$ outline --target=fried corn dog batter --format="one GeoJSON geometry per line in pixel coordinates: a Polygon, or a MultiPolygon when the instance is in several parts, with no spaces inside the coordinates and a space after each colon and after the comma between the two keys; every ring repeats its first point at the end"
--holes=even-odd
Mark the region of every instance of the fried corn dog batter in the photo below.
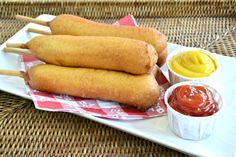
{"type": "MultiPolygon", "coordinates": [[[[52,34],[56,35],[61,34],[69,35],[84,36],[111,36],[129,38],[144,41],[154,46],[159,56],[159,55],[167,46],[167,39],[165,35],[155,29],[151,28],[140,27],[124,26],[120,26],[101,23],[99,23],[76,16],[70,15],[69,15],[63,14],[65,15],[60,15],[56,17],[51,21],[50,20],[49,24],[52,34]]],[[[158,65],[160,66],[166,61],[167,52],[166,55],[162,55],[159,59],[158,65]]]]}
{"type": "Polygon", "coordinates": [[[146,43],[142,41],[131,39],[115,37],[106,37],[84,36],[53,35],[51,36],[42,36],[36,37],[26,43],[26,47],[39,59],[45,62],[50,64],[66,66],[75,67],[86,67],[104,69],[122,71],[134,74],[142,74],[150,72],[152,68],[156,63],[158,58],[155,50],[152,45],[146,43]]]}
{"type": "Polygon", "coordinates": [[[36,66],[29,69],[26,75],[27,76],[26,80],[32,88],[43,91],[61,94],[66,94],[85,98],[89,98],[105,100],[114,101],[136,107],[139,109],[146,109],[156,104],[158,100],[160,92],[158,83],[157,83],[153,74],[133,75],[121,72],[94,69],[84,68],[73,68],[56,66],[56,65],[41,64],[41,65],[36,66]]]}
{"type": "Polygon", "coordinates": [[[163,50],[162,49],[162,53],[161,51],[158,56],[158,60],[157,65],[164,65],[166,61],[165,58],[167,58],[168,54],[167,47],[163,50]]]}

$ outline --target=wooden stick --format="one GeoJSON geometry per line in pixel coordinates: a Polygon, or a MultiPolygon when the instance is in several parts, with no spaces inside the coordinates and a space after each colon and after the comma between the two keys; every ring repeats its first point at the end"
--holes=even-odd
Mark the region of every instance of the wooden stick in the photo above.
{"type": "Polygon", "coordinates": [[[7,48],[8,47],[17,48],[27,48],[27,45],[23,43],[6,43],[7,48]]]}
{"type": "Polygon", "coordinates": [[[33,53],[31,51],[24,49],[14,48],[10,47],[6,47],[2,50],[5,52],[8,52],[13,53],[20,54],[33,56],[33,53]]]}
{"type": "Polygon", "coordinates": [[[24,76],[23,72],[19,71],[9,70],[1,70],[0,68],[0,75],[4,75],[13,76],[24,78],[24,76]]]}
{"type": "Polygon", "coordinates": [[[49,26],[49,22],[47,22],[33,18],[25,16],[20,15],[16,15],[16,19],[22,20],[25,21],[30,22],[41,25],[46,26],[50,27],[49,26]]]}
{"type": "Polygon", "coordinates": [[[27,31],[28,32],[36,33],[39,34],[48,35],[52,35],[52,33],[47,31],[36,29],[32,28],[28,28],[27,31]]]}

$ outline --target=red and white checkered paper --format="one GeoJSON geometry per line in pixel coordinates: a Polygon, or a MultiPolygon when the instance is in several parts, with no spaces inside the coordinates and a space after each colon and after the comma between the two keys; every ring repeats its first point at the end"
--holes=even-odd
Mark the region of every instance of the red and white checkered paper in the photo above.
{"type": "MultiPolygon", "coordinates": [[[[146,111],[140,111],[135,108],[127,106],[114,102],[98,100],[91,99],[87,99],[65,95],[61,95],[43,92],[38,91],[31,88],[27,85],[27,90],[31,97],[33,101],[36,108],[42,110],[60,112],[67,112],[77,114],[85,113],[94,116],[105,118],[121,120],[128,120],[141,119],[159,116],[165,115],[168,112],[164,103],[164,94],[165,90],[169,87],[169,83],[163,74],[161,73],[157,80],[161,88],[161,95],[159,100],[156,105],[152,107],[146,111]]],[[[22,64],[26,70],[33,66],[38,64],[42,64],[42,62],[32,57],[26,56],[22,56],[22,64]]],[[[137,26],[136,22],[132,15],[128,15],[116,22],[115,25],[120,25],[137,26]]]]}

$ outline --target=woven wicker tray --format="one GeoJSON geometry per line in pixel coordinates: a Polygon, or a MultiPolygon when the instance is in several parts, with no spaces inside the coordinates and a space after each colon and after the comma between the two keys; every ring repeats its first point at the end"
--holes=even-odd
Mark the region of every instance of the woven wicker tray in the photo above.
{"type": "MultiPolygon", "coordinates": [[[[229,56],[236,56],[236,15],[235,11],[236,1],[201,1],[178,1],[174,2],[166,0],[160,1],[136,1],[132,0],[122,1],[114,1],[108,0],[98,3],[98,1],[76,1],[78,2],[69,1],[65,2],[53,1],[17,1],[10,1],[0,2],[0,29],[0,42],[1,44],[26,24],[13,19],[16,13],[35,17],[43,13],[47,13],[56,15],[62,13],[70,13],[86,17],[101,22],[111,23],[121,16],[131,13],[136,17],[138,24],[156,28],[168,36],[168,41],[178,44],[205,48],[217,53],[229,56]]],[[[0,138],[0,154],[4,156],[84,156],[183,156],[188,156],[183,154],[159,145],[111,128],[95,122],[73,115],[65,113],[54,113],[35,110],[31,101],[0,91],[0,138]]]]}

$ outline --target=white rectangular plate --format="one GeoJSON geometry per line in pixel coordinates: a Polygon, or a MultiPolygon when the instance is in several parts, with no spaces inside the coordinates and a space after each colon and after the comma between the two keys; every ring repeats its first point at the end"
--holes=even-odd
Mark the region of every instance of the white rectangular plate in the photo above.
{"type": "MultiPolygon", "coordinates": [[[[224,156],[231,157],[236,156],[236,122],[235,124],[236,116],[236,73],[234,68],[236,68],[236,59],[215,54],[216,57],[220,65],[221,74],[218,78],[216,87],[221,93],[223,97],[224,105],[223,111],[218,120],[213,134],[207,139],[200,141],[191,141],[182,139],[173,134],[169,128],[168,125],[166,116],[143,120],[127,121],[121,121],[105,119],[91,116],[87,114],[80,114],[80,116],[84,117],[109,126],[129,133],[166,146],[186,153],[201,156],[209,156],[220,157],[224,156]]],[[[0,76],[0,90],[5,91],[24,98],[31,99],[29,95],[26,92],[23,79],[6,76],[0,76]]],[[[5,45],[5,43],[0,46],[0,69],[19,70],[21,69],[21,65],[19,61],[19,56],[15,54],[5,54],[2,50],[5,45]]],[[[36,35],[35,34],[26,32],[28,27],[48,30],[48,28],[34,24],[28,24],[7,41],[5,42],[26,42],[36,35]]],[[[175,49],[181,48],[182,46],[168,43],[168,52],[171,53],[175,49]]],[[[54,18],[52,15],[42,15],[37,18],[48,21],[54,18]]],[[[167,77],[167,70],[166,65],[161,68],[167,77]]]]}

